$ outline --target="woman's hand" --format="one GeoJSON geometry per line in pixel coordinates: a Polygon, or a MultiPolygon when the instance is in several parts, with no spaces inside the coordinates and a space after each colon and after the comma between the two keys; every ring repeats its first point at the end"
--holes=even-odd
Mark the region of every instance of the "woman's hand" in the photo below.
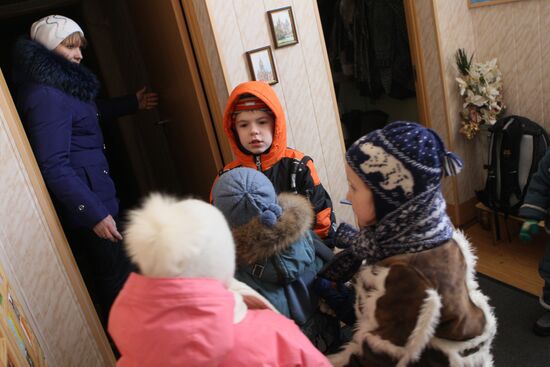
{"type": "Polygon", "coordinates": [[[158,104],[158,97],[157,93],[151,92],[146,92],[146,86],[144,86],[144,87],[136,92],[136,97],[138,101],[138,106],[139,110],[149,110],[155,108],[158,104]]]}
{"type": "Polygon", "coordinates": [[[116,227],[116,223],[110,214],[102,220],[93,227],[93,230],[96,235],[101,238],[106,239],[112,242],[116,242],[123,239],[122,235],[118,231],[116,227]]]}

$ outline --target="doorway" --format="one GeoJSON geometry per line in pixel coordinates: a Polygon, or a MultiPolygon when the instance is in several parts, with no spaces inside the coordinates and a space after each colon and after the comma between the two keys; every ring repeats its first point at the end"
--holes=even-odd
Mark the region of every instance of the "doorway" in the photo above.
{"type": "Polygon", "coordinates": [[[318,0],[319,11],[333,78],[346,146],[348,146],[360,137],[391,122],[401,120],[414,121],[429,125],[425,114],[423,84],[417,69],[421,68],[421,61],[418,57],[414,2],[409,0],[318,0]]]}
{"type": "Polygon", "coordinates": [[[136,206],[142,197],[153,190],[180,196],[195,196],[207,200],[209,196],[210,186],[217,172],[223,165],[204,92],[202,88],[182,10],[178,2],[127,1],[123,0],[110,1],[106,0],[54,1],[42,3],[39,8],[22,7],[15,11],[7,12],[0,7],[0,34],[7,45],[0,50],[0,67],[6,77],[9,88],[15,98],[11,75],[13,46],[18,37],[27,35],[31,24],[37,19],[50,14],[62,14],[74,19],[83,29],[89,42],[84,54],[83,64],[97,75],[101,83],[99,99],[134,93],[144,85],[159,94],[161,102],[155,111],[145,111],[113,121],[103,122],[102,129],[107,148],[106,153],[121,202],[121,208],[126,209],[136,206]]]}
{"type": "MultiPolygon", "coordinates": [[[[42,17],[51,14],[63,14],[80,24],[91,44],[84,52],[85,60],[83,64],[97,75],[102,85],[98,98],[109,98],[108,92],[105,88],[104,78],[99,67],[97,56],[94,50],[93,43],[84,19],[81,6],[77,1],[72,3],[37,9],[27,9],[24,13],[18,12],[14,14],[3,12],[0,27],[0,33],[5,41],[7,46],[0,51],[0,67],[3,71],[9,88],[15,99],[15,87],[11,78],[13,62],[12,56],[14,44],[19,37],[26,37],[33,22],[42,17]]],[[[124,164],[130,160],[122,138],[122,134],[116,121],[102,122],[102,131],[107,148],[106,155],[109,162],[111,175],[116,185],[121,203],[121,207],[130,207],[137,202],[140,190],[134,173],[130,165],[124,164]]]]}
{"type": "MultiPolygon", "coordinates": [[[[112,153],[109,159],[112,175],[117,166],[114,160],[121,162],[119,175],[123,181],[116,181],[118,195],[130,197],[124,205],[131,209],[145,195],[153,191],[161,191],[180,196],[193,196],[208,199],[211,183],[222,164],[207,105],[201,86],[181,9],[174,6],[174,2],[146,2],[115,0],[84,0],[40,2],[41,8],[20,7],[16,12],[4,11],[4,5],[0,6],[0,33],[5,45],[0,51],[0,70],[10,80],[12,49],[17,37],[27,34],[31,23],[48,14],[63,14],[77,21],[82,27],[89,42],[83,63],[97,75],[102,83],[102,96],[109,97],[134,92],[145,84],[160,95],[160,104],[156,111],[144,112],[115,121],[111,125],[103,126],[103,133],[112,153]],[[161,38],[139,37],[145,33],[155,33],[161,38]],[[149,24],[138,17],[148,17],[149,24]],[[114,140],[109,143],[110,133],[114,140]],[[155,26],[154,32],[147,28],[155,26]]],[[[70,255],[70,251],[36,166],[33,160],[35,171],[26,170],[35,188],[34,192],[48,210],[44,211],[58,252],[73,288],[77,291],[79,303],[84,310],[92,309],[70,255]]],[[[86,313],[87,322],[96,330],[98,324],[92,315],[86,313]]],[[[101,331],[96,335],[97,345],[108,345],[101,331]]],[[[14,98],[14,85],[10,82],[7,89],[14,98]]],[[[17,124],[16,128],[24,135],[23,127],[17,124]]]]}
{"type": "MultiPolygon", "coordinates": [[[[0,25],[0,34],[5,41],[7,46],[0,51],[0,67],[5,75],[8,86],[15,100],[16,95],[15,88],[11,77],[13,63],[12,56],[14,44],[19,37],[27,37],[31,23],[50,14],[62,14],[76,21],[83,29],[89,44],[83,53],[84,57],[83,64],[97,75],[102,86],[97,98],[108,98],[109,94],[105,87],[105,79],[99,67],[98,60],[94,46],[94,40],[90,33],[83,15],[82,6],[78,1],[68,4],[37,9],[28,9],[23,13],[18,12],[14,14],[2,13],[2,21],[0,25]]],[[[124,164],[130,160],[122,137],[122,133],[116,121],[109,121],[101,124],[106,147],[106,155],[109,163],[111,176],[115,182],[122,207],[130,207],[136,204],[140,191],[136,177],[130,165],[124,164]]]]}

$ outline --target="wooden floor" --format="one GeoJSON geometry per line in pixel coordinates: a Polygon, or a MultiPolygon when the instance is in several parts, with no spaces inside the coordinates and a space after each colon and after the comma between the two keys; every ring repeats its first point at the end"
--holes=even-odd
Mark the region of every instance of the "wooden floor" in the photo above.
{"type": "Polygon", "coordinates": [[[543,282],[538,273],[538,264],[543,254],[548,237],[545,233],[540,233],[534,236],[533,241],[525,242],[520,241],[517,234],[519,229],[512,225],[510,229],[511,233],[512,241],[508,242],[505,234],[504,239],[494,244],[491,231],[483,229],[478,222],[464,229],[464,231],[471,241],[478,257],[478,261],[477,268],[478,272],[538,296],[540,294],[543,282]]]}

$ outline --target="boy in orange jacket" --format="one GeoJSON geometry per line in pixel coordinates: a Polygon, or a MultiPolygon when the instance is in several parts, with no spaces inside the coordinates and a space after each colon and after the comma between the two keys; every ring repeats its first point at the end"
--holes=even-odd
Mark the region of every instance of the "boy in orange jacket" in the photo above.
{"type": "Polygon", "coordinates": [[[235,160],[224,167],[220,174],[237,167],[247,167],[259,170],[266,175],[273,184],[277,193],[286,192],[293,192],[307,197],[311,202],[315,212],[314,232],[333,248],[331,239],[334,233],[335,219],[330,197],[323,187],[320,181],[312,159],[301,152],[287,147],[286,142],[286,125],[284,111],[274,91],[267,83],[259,81],[252,81],[240,84],[233,90],[227,102],[223,120],[224,130],[230,142],[232,150],[235,156],[235,160]]]}

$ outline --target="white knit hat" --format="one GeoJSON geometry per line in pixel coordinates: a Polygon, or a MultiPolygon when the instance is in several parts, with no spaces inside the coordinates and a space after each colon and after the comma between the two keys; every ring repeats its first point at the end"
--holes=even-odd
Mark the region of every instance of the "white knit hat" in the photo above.
{"type": "Polygon", "coordinates": [[[58,15],[49,15],[33,23],[30,30],[30,38],[33,40],[38,42],[44,46],[49,50],[53,50],[66,38],[70,35],[76,32],[80,32],[83,36],[84,34],[80,26],[73,20],[64,16],[58,15]]]}
{"type": "Polygon", "coordinates": [[[207,278],[216,279],[229,286],[235,269],[235,248],[232,236],[227,223],[222,213],[212,205],[196,199],[188,199],[179,201],[172,197],[152,193],[145,201],[142,207],[131,211],[125,233],[125,244],[129,256],[138,267],[143,275],[157,277],[207,278]]]}

